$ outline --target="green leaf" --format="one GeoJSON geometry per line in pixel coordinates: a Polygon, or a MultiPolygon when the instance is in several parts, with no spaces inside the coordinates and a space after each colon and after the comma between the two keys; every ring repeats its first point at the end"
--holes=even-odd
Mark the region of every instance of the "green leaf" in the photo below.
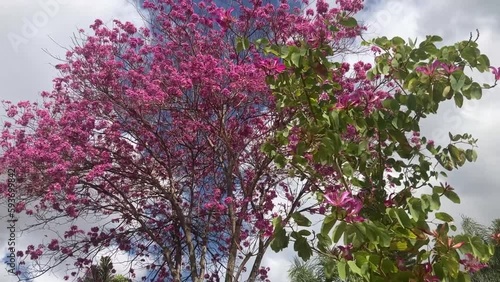
{"type": "Polygon", "coordinates": [[[438,194],[434,193],[433,193],[431,197],[430,206],[431,210],[437,210],[439,209],[441,204],[440,202],[440,198],[438,194]]]}
{"type": "Polygon", "coordinates": [[[338,22],[342,25],[346,27],[356,27],[358,24],[356,19],[352,17],[350,17],[348,18],[342,19],[338,22]]]}
{"type": "Polygon", "coordinates": [[[379,46],[383,47],[389,44],[390,43],[386,36],[382,36],[384,37],[379,37],[374,40],[374,43],[378,45],[379,46]]]}
{"type": "Polygon", "coordinates": [[[458,92],[453,96],[456,106],[460,108],[463,106],[463,100],[464,102],[463,95],[460,93],[458,92]]]}
{"type": "Polygon", "coordinates": [[[476,54],[476,48],[469,46],[467,46],[461,50],[461,55],[470,65],[474,67],[477,65],[476,54]]]}
{"type": "Polygon", "coordinates": [[[416,109],[417,102],[416,97],[415,95],[411,94],[408,95],[407,105],[408,109],[412,111],[415,111],[416,109]]]}
{"type": "Polygon", "coordinates": [[[427,38],[430,42],[440,42],[444,40],[439,36],[435,35],[434,35],[431,36],[427,38]]]}
{"type": "Polygon", "coordinates": [[[392,241],[390,248],[391,250],[400,251],[406,251],[408,248],[408,244],[407,240],[406,240],[402,238],[397,238],[392,241]]]}
{"type": "Polygon", "coordinates": [[[274,158],[274,161],[276,165],[278,168],[282,168],[285,167],[286,161],[285,157],[281,154],[276,154],[274,158]]]}
{"type": "Polygon", "coordinates": [[[457,281],[460,282],[471,282],[471,277],[469,273],[459,272],[458,275],[457,281]]]}
{"type": "Polygon", "coordinates": [[[452,98],[448,95],[451,93],[452,94],[454,93],[450,92],[451,88],[449,85],[445,87],[442,94],[444,96],[442,97],[448,98],[452,98]]]}
{"type": "Polygon", "coordinates": [[[451,159],[447,155],[443,154],[438,154],[435,156],[440,165],[441,164],[445,169],[446,169],[450,171],[453,170],[453,163],[451,159]]]}
{"type": "Polygon", "coordinates": [[[328,137],[330,137],[332,147],[333,145],[334,153],[338,153],[340,150],[342,146],[342,141],[340,135],[337,133],[333,133],[329,134],[328,133],[328,137]]]}
{"type": "Polygon", "coordinates": [[[348,177],[353,176],[354,171],[352,167],[349,162],[347,162],[342,165],[342,171],[344,175],[348,177]]]}
{"type": "Polygon", "coordinates": [[[436,212],[435,216],[436,218],[445,222],[451,222],[453,221],[453,217],[450,215],[444,212],[436,212]]]}
{"type": "Polygon", "coordinates": [[[329,118],[330,116],[330,122],[334,130],[339,128],[339,115],[338,111],[334,110],[333,109],[330,113],[329,118]]]}
{"type": "Polygon", "coordinates": [[[242,50],[247,50],[249,47],[249,42],[248,38],[244,37],[238,37],[236,41],[236,51],[239,52],[244,51],[242,50]]]}
{"type": "Polygon", "coordinates": [[[311,221],[302,214],[300,212],[296,212],[292,214],[292,217],[297,224],[297,225],[301,226],[305,226],[307,227],[311,226],[311,221]]]}
{"type": "Polygon", "coordinates": [[[361,268],[359,268],[359,267],[354,261],[350,260],[351,261],[347,261],[347,263],[351,271],[357,274],[361,275],[362,273],[361,268]]]}
{"type": "Polygon", "coordinates": [[[275,226],[274,237],[272,242],[271,243],[271,248],[273,251],[278,252],[288,247],[289,239],[281,223],[281,217],[275,226]]]}
{"type": "Polygon", "coordinates": [[[404,134],[401,131],[393,129],[389,129],[388,132],[399,144],[397,152],[402,158],[409,158],[413,155],[411,154],[412,148],[410,144],[409,144],[408,140],[404,134]]]}
{"type": "Polygon", "coordinates": [[[331,246],[333,242],[329,236],[326,236],[320,233],[321,234],[317,234],[318,241],[317,245],[320,250],[325,251],[326,249],[327,248],[331,246]]]}
{"type": "Polygon", "coordinates": [[[446,197],[454,203],[459,204],[461,203],[459,196],[453,191],[447,190],[444,192],[444,196],[446,197]]]}
{"type": "Polygon", "coordinates": [[[458,166],[462,166],[465,162],[466,161],[466,157],[465,152],[461,149],[451,144],[448,145],[448,150],[450,151],[450,155],[452,159],[458,166]]]}
{"type": "Polygon", "coordinates": [[[392,261],[388,258],[384,258],[382,259],[381,268],[384,273],[396,273],[398,270],[396,266],[393,261],[392,261]]]}
{"type": "Polygon", "coordinates": [[[267,142],[263,144],[261,148],[261,151],[272,156],[274,156],[276,149],[276,147],[270,143],[268,142],[267,142]]]}
{"type": "Polygon", "coordinates": [[[280,52],[279,51],[276,47],[277,46],[268,46],[264,48],[264,52],[268,54],[270,53],[276,55],[276,56],[280,56],[280,52]]]}
{"type": "Polygon", "coordinates": [[[390,66],[388,65],[383,65],[381,72],[381,74],[385,75],[389,74],[390,70],[390,66]]]}
{"type": "Polygon", "coordinates": [[[306,237],[311,235],[312,234],[309,230],[303,229],[301,230],[297,233],[300,236],[306,237]]]}
{"type": "Polygon", "coordinates": [[[432,195],[428,195],[426,194],[422,195],[422,199],[423,201],[428,203],[428,206],[431,211],[434,210],[438,210],[440,207],[440,199],[438,194],[433,193],[432,195]]]}
{"type": "Polygon", "coordinates": [[[433,189],[433,193],[440,194],[444,192],[444,188],[441,186],[435,186],[431,189],[433,189]]]}
{"type": "Polygon", "coordinates": [[[391,40],[394,45],[401,45],[405,44],[405,40],[402,38],[397,36],[395,37],[391,39],[393,40],[391,40]]]}
{"type": "Polygon", "coordinates": [[[388,108],[394,110],[399,110],[400,107],[398,101],[395,99],[386,99],[382,101],[382,105],[386,108],[388,108]]]}
{"type": "Polygon", "coordinates": [[[482,54],[478,57],[478,61],[479,65],[477,67],[480,72],[483,72],[488,70],[490,66],[490,62],[488,57],[486,55],[482,54]]]}
{"type": "Polygon", "coordinates": [[[296,67],[300,67],[301,66],[300,61],[301,57],[302,57],[300,53],[296,52],[292,53],[291,57],[291,61],[296,67]]]}
{"type": "Polygon", "coordinates": [[[477,160],[477,154],[474,150],[470,149],[467,149],[465,152],[466,157],[469,162],[472,162],[477,160]]]}
{"type": "Polygon", "coordinates": [[[481,99],[482,95],[482,89],[480,85],[476,82],[473,82],[467,90],[463,92],[467,92],[468,96],[472,99],[476,99],[477,100],[481,99]]]}
{"type": "Polygon", "coordinates": [[[435,273],[439,278],[443,279],[445,276],[444,268],[442,263],[440,262],[438,262],[433,265],[433,269],[435,273]]]}
{"type": "Polygon", "coordinates": [[[335,224],[337,220],[337,215],[334,213],[332,213],[325,217],[322,224],[320,233],[325,236],[328,236],[329,233],[335,224]]]}
{"type": "Polygon", "coordinates": [[[339,277],[340,279],[345,280],[346,280],[348,271],[346,262],[344,260],[340,260],[339,262],[338,260],[337,266],[339,277]]]}
{"type": "Polygon", "coordinates": [[[307,238],[301,237],[300,237],[295,241],[294,246],[294,250],[299,254],[297,255],[305,261],[306,261],[313,255],[312,250],[309,244],[306,239],[307,238]]]}
{"type": "Polygon", "coordinates": [[[451,86],[453,90],[459,92],[464,85],[466,78],[465,74],[462,73],[464,72],[457,71],[450,76],[450,80],[451,86]]]}
{"type": "Polygon", "coordinates": [[[451,141],[458,141],[463,137],[460,134],[454,135],[450,132],[449,133],[449,137],[451,141]]]}
{"type": "Polygon", "coordinates": [[[254,42],[258,45],[264,45],[264,46],[269,44],[269,42],[267,38],[260,38],[258,39],[254,42]]]}
{"type": "Polygon", "coordinates": [[[410,47],[413,48],[414,48],[416,43],[417,39],[413,40],[410,38],[408,38],[409,44],[410,47]]]}
{"type": "Polygon", "coordinates": [[[425,216],[422,205],[422,201],[420,199],[416,198],[410,198],[408,201],[409,210],[412,217],[417,222],[425,216]]]}
{"type": "Polygon", "coordinates": [[[413,79],[409,80],[407,88],[411,91],[415,91],[415,89],[419,81],[417,78],[411,78],[413,79]]]}
{"type": "Polygon", "coordinates": [[[399,223],[400,223],[402,227],[409,228],[413,227],[413,225],[408,215],[405,210],[399,209],[395,209],[395,214],[399,223]]]}
{"type": "Polygon", "coordinates": [[[336,243],[338,242],[340,238],[343,234],[347,225],[346,222],[342,221],[334,228],[334,230],[332,235],[332,239],[334,243],[336,243]]]}

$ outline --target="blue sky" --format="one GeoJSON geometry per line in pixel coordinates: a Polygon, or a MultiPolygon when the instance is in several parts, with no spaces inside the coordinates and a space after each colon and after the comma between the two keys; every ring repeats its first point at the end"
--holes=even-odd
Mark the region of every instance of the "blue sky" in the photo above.
{"type": "MultiPolygon", "coordinates": [[[[14,101],[27,100],[36,100],[41,90],[50,90],[52,78],[58,74],[52,66],[59,63],[54,57],[61,57],[65,52],[64,47],[71,46],[71,36],[80,28],[87,28],[97,17],[107,22],[115,18],[131,21],[141,26],[142,21],[128,0],[18,0],[14,1],[0,0],[0,60],[4,66],[0,71],[0,77],[3,87],[0,93],[0,98],[14,101]]],[[[476,163],[467,165],[458,172],[450,174],[448,181],[455,187],[462,198],[462,205],[445,204],[443,208],[449,211],[458,218],[461,213],[477,218],[481,223],[488,224],[494,217],[500,217],[500,206],[496,203],[500,196],[500,146],[500,130],[498,126],[500,101],[500,89],[485,92],[482,100],[473,102],[465,101],[463,109],[457,110],[451,103],[440,109],[440,114],[431,118],[424,124],[423,131],[425,135],[439,143],[445,142],[448,131],[459,133],[469,132],[479,139],[479,158],[476,163]]],[[[488,54],[493,65],[500,66],[500,54],[497,49],[500,44],[500,32],[496,27],[500,26],[500,0],[487,0],[472,2],[465,0],[405,0],[391,1],[369,0],[367,10],[359,15],[359,19],[370,26],[368,37],[380,35],[423,38],[428,34],[435,34],[443,36],[448,44],[469,38],[469,33],[478,28],[481,33],[479,42],[482,52],[488,54]]],[[[271,281],[282,281],[294,254],[290,250],[276,254],[268,252],[263,264],[271,267],[271,281]]],[[[41,234],[25,233],[18,240],[20,245],[26,245],[41,234]]],[[[7,276],[4,268],[0,267],[0,282],[17,281],[7,276]]],[[[36,282],[55,282],[64,280],[50,276],[36,279],[36,282]]],[[[5,239],[7,235],[3,231],[0,235],[0,250],[6,249],[5,239]]],[[[351,62],[361,59],[369,60],[369,57],[354,56],[346,59],[351,62]]],[[[476,78],[486,82],[491,76],[477,75],[476,78]]],[[[6,209],[0,209],[0,216],[4,215],[6,209]]]]}

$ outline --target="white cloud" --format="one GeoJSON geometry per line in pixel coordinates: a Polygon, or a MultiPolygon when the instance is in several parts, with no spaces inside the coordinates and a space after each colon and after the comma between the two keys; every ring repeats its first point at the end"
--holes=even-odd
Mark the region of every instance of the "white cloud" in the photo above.
{"type": "Polygon", "coordinates": [[[105,23],[115,19],[126,20],[141,24],[141,21],[134,7],[125,0],[111,0],[107,1],[91,0],[35,0],[18,0],[4,3],[0,13],[2,20],[0,27],[0,44],[1,48],[0,59],[6,67],[0,69],[0,75],[4,80],[1,98],[15,101],[36,99],[39,93],[44,90],[50,90],[52,86],[51,80],[58,74],[52,66],[59,62],[47,54],[44,50],[57,57],[63,57],[65,53],[64,47],[72,46],[72,37],[80,27],[89,30],[89,25],[93,23],[96,18],[101,18],[105,23]]]}

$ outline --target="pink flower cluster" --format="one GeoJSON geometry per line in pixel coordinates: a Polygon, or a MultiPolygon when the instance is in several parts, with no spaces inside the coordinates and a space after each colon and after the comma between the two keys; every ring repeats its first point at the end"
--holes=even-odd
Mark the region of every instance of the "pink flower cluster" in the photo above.
{"type": "Polygon", "coordinates": [[[470,253],[466,253],[468,254],[465,254],[465,258],[460,260],[460,262],[464,267],[466,271],[473,273],[478,271],[488,266],[487,265],[487,264],[481,262],[471,254],[470,253]]]}
{"type": "Polygon", "coordinates": [[[333,206],[346,213],[344,220],[347,222],[359,222],[364,220],[359,214],[362,208],[362,202],[357,198],[352,196],[352,195],[349,191],[339,192],[331,192],[324,194],[325,202],[333,206]]]}
{"type": "Polygon", "coordinates": [[[415,70],[425,75],[432,76],[437,73],[437,69],[442,69],[446,75],[449,75],[456,71],[461,69],[461,68],[453,64],[449,64],[435,60],[432,64],[424,66],[417,67],[415,70]]]}

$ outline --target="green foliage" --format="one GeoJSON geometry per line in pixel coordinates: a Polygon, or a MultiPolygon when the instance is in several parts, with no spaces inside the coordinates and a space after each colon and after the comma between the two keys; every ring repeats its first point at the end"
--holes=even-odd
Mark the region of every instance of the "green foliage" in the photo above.
{"type": "MultiPolygon", "coordinates": [[[[477,140],[468,134],[450,134],[450,144],[438,145],[427,141],[424,136],[412,141],[412,133],[420,131],[420,123],[426,117],[437,112],[440,104],[452,99],[459,108],[465,100],[482,98],[482,87],[463,71],[466,66],[484,73],[489,67],[489,59],[480,52],[475,41],[467,40],[453,45],[438,47],[437,43],[443,40],[438,36],[429,36],[419,44],[397,37],[390,39],[382,36],[364,44],[376,46],[382,50],[366,75],[368,80],[379,88],[388,89],[389,82],[399,87],[392,96],[382,101],[382,106],[367,110],[367,105],[337,107],[341,84],[329,79],[342,65],[328,60],[334,53],[328,44],[313,48],[304,42],[297,46],[266,45],[264,50],[281,58],[288,71],[268,77],[267,81],[275,95],[278,109],[295,113],[287,128],[277,133],[277,137],[263,146],[263,151],[272,156],[279,167],[289,167],[291,174],[312,181],[318,187],[315,191],[319,203],[325,202],[323,187],[334,184],[342,191],[361,197],[363,206],[359,212],[364,221],[352,220],[344,207],[330,207],[324,217],[319,234],[314,235],[306,229],[289,231],[278,218],[271,246],[275,252],[287,247],[289,240],[294,240],[294,249],[303,260],[310,259],[314,250],[335,263],[324,265],[325,273],[337,273],[341,280],[354,275],[365,281],[420,281],[433,278],[443,281],[470,281],[469,273],[462,271],[461,258],[467,252],[479,260],[487,261],[493,253],[491,245],[468,233],[454,237],[448,233],[456,228],[453,217],[440,209],[443,197],[458,205],[461,199],[448,184],[435,185],[436,181],[447,174],[442,169],[451,171],[477,159],[475,148],[477,140]],[[291,127],[300,128],[299,142],[291,154],[287,149],[291,127]],[[335,173],[335,177],[318,172],[317,166],[330,167],[335,173]],[[349,128],[356,130],[357,138],[346,138],[349,128]],[[390,195],[386,189],[391,186],[398,189],[390,195]],[[385,171],[391,169],[390,175],[385,171]]],[[[292,217],[297,226],[309,228],[312,222],[302,213],[295,213],[292,217]]],[[[350,27],[356,24],[355,19],[347,19],[340,23],[350,27]]]]}
{"type": "Polygon", "coordinates": [[[111,280],[111,282],[131,282],[131,279],[129,279],[122,275],[118,275],[114,276],[111,280]]]}
{"type": "Polygon", "coordinates": [[[289,277],[291,282],[338,282],[345,281],[354,282],[363,281],[359,278],[351,275],[352,276],[347,277],[346,268],[346,263],[337,261],[325,256],[315,256],[306,262],[296,257],[288,271],[289,277]]]}
{"type": "Polygon", "coordinates": [[[317,261],[313,260],[307,261],[309,262],[304,262],[298,258],[295,258],[293,262],[292,266],[288,271],[291,282],[322,282],[324,277],[323,268],[317,261]]]}
{"type": "Polygon", "coordinates": [[[97,265],[93,265],[83,279],[84,282],[131,282],[131,280],[122,275],[113,275],[113,264],[110,256],[104,256],[100,258],[100,263],[97,265]]]}
{"type": "Polygon", "coordinates": [[[462,216],[462,227],[464,234],[477,238],[485,242],[491,242],[491,244],[495,246],[494,249],[494,253],[487,263],[487,267],[480,270],[472,275],[472,282],[493,281],[500,281],[500,239],[497,234],[500,234],[500,219],[495,219],[489,227],[480,224],[470,217],[462,216]]]}

